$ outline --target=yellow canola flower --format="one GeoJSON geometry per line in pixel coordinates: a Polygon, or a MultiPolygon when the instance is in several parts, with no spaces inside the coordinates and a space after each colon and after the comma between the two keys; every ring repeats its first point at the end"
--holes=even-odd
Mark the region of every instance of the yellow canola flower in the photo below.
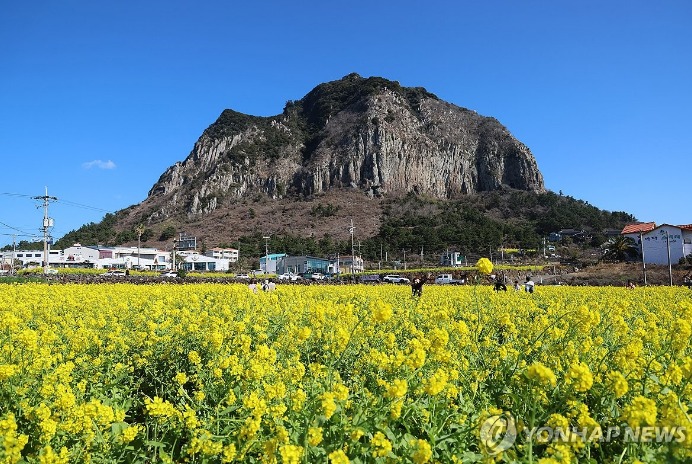
{"type": "Polygon", "coordinates": [[[69,455],[67,447],[62,447],[59,453],[55,453],[55,452],[50,445],[45,446],[47,447],[41,449],[39,453],[38,462],[41,464],[69,464],[69,455]]]}
{"type": "Polygon", "coordinates": [[[228,463],[232,462],[235,458],[237,453],[236,446],[233,444],[229,444],[224,446],[222,450],[221,461],[223,463],[228,463]]]}
{"type": "Polygon", "coordinates": [[[188,378],[186,374],[183,372],[178,372],[174,378],[174,380],[181,386],[188,382],[188,378]]]}
{"type": "Polygon", "coordinates": [[[392,450],[392,445],[391,441],[387,439],[383,433],[378,431],[373,437],[370,442],[373,457],[383,457],[388,455],[392,450]]]}
{"type": "Polygon", "coordinates": [[[419,439],[415,439],[411,441],[412,452],[411,457],[415,464],[422,464],[426,463],[430,461],[432,457],[432,449],[430,444],[425,440],[419,439]]]}
{"type": "Polygon", "coordinates": [[[440,393],[444,390],[447,385],[447,382],[449,378],[448,374],[442,369],[438,369],[430,378],[426,380],[424,390],[428,394],[434,396],[440,393]]]}
{"type": "Polygon", "coordinates": [[[188,353],[188,358],[190,362],[198,366],[201,362],[201,357],[197,351],[193,350],[189,352],[188,353]]]}
{"type": "Polygon", "coordinates": [[[334,386],[333,391],[335,398],[339,400],[340,401],[345,401],[347,400],[349,395],[349,388],[342,384],[336,384],[338,385],[334,386]]]}
{"type": "Polygon", "coordinates": [[[299,464],[303,453],[303,448],[299,446],[295,445],[282,445],[279,450],[283,463],[288,464],[299,464]]]}
{"type": "Polygon", "coordinates": [[[391,318],[393,314],[393,310],[391,304],[386,303],[380,300],[378,300],[371,305],[371,312],[373,321],[377,323],[382,323],[387,321],[391,318]]]}
{"type": "Polygon", "coordinates": [[[322,442],[323,438],[322,432],[322,428],[318,427],[310,427],[308,431],[308,444],[311,446],[317,446],[322,442]]]}
{"type": "Polygon", "coordinates": [[[406,379],[394,379],[386,388],[386,394],[387,398],[401,398],[405,396],[407,392],[408,388],[408,384],[406,379]]]}
{"type": "Polygon", "coordinates": [[[330,464],[349,464],[350,462],[349,458],[343,450],[337,450],[332,452],[328,455],[329,461],[330,464]]]}
{"type": "Polygon", "coordinates": [[[619,398],[625,395],[629,391],[628,383],[626,379],[623,374],[617,371],[612,371],[607,374],[607,382],[611,390],[613,391],[615,398],[619,398]]]}
{"type": "Polygon", "coordinates": [[[10,378],[19,372],[18,366],[11,364],[3,364],[5,365],[0,365],[0,381],[4,381],[10,378]]]}
{"type": "Polygon", "coordinates": [[[2,419],[0,419],[0,457],[4,457],[6,463],[17,463],[21,458],[21,453],[28,441],[29,437],[26,435],[17,433],[18,427],[13,413],[9,413],[2,419]]]}
{"type": "Polygon", "coordinates": [[[640,395],[633,398],[631,402],[623,410],[622,415],[622,419],[626,421],[632,428],[637,428],[643,426],[652,426],[656,423],[657,409],[655,401],[640,395]]]}
{"type": "MultiPolygon", "coordinates": [[[[367,455],[370,460],[414,460],[413,447],[401,431],[436,425],[440,416],[467,425],[469,410],[486,411],[495,404],[524,424],[528,422],[517,402],[557,415],[537,418],[542,423],[596,430],[600,424],[633,424],[692,428],[687,415],[692,391],[692,306],[687,288],[650,287],[634,293],[620,288],[546,287],[529,299],[522,293],[496,294],[487,284],[473,287],[430,286],[424,299],[412,300],[408,288],[397,286],[334,285],[306,286],[280,285],[274,293],[253,295],[241,284],[136,285],[126,284],[88,285],[0,284],[0,410],[0,461],[39,460],[41,451],[51,445],[59,459],[63,442],[72,460],[113,462],[156,453],[161,461],[282,462],[280,447],[301,436],[307,444],[308,428],[324,427],[319,445],[323,461],[333,452],[336,459],[367,455]],[[392,437],[372,435],[396,421],[392,437]],[[490,404],[488,390],[507,392],[490,404]],[[128,422],[118,435],[109,425],[128,422]],[[175,442],[195,445],[189,449],[174,446],[175,442]],[[304,426],[306,414],[316,420],[304,426]],[[150,391],[151,398],[137,396],[150,391]]],[[[562,448],[547,443],[535,449],[534,461],[582,462],[600,443],[579,441],[562,448]]],[[[675,458],[679,463],[692,459],[689,437],[668,456],[664,445],[652,442],[632,447],[626,459],[659,462],[675,458]]],[[[496,458],[527,462],[526,447],[513,446],[511,454],[496,458]]],[[[436,462],[454,462],[453,452],[438,446],[433,453],[436,462]]],[[[302,449],[299,460],[315,460],[315,448],[302,449]]],[[[461,433],[459,439],[470,444],[478,438],[461,433]]]]}
{"type": "Polygon", "coordinates": [[[166,418],[175,417],[179,416],[179,412],[172,404],[167,401],[164,401],[162,398],[155,396],[153,400],[145,397],[145,408],[148,414],[153,417],[160,418],[166,418]]]}
{"type": "Polygon", "coordinates": [[[335,401],[335,395],[330,392],[326,392],[321,395],[321,401],[320,401],[322,412],[327,419],[331,418],[335,412],[337,408],[335,401]]]}
{"type": "Polygon", "coordinates": [[[552,370],[543,364],[539,362],[535,362],[528,367],[525,374],[528,379],[533,381],[540,385],[550,387],[555,387],[557,382],[556,376],[552,370]]]}
{"type": "Polygon", "coordinates": [[[138,424],[134,424],[136,425],[131,425],[124,429],[119,437],[121,442],[125,444],[132,442],[141,431],[142,427],[138,424]]]}
{"type": "Polygon", "coordinates": [[[568,385],[572,385],[575,391],[580,392],[585,392],[592,388],[593,382],[593,376],[588,365],[582,362],[577,363],[573,363],[565,376],[565,380],[568,385]]]}
{"type": "Polygon", "coordinates": [[[493,265],[491,261],[487,258],[483,257],[477,261],[476,266],[476,267],[481,274],[488,275],[492,273],[493,269],[493,265]]]}

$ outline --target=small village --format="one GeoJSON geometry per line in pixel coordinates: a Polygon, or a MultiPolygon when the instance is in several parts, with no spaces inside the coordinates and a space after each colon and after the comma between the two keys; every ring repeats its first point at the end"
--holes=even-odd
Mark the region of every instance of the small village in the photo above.
{"type": "MultiPolygon", "coordinates": [[[[247,269],[239,269],[240,251],[236,248],[224,248],[216,247],[199,250],[197,237],[180,233],[169,250],[138,246],[107,246],[75,244],[65,249],[27,250],[3,251],[0,255],[0,273],[10,274],[18,270],[45,267],[49,273],[57,273],[61,268],[114,270],[125,271],[133,270],[144,271],[175,272],[228,273],[232,272],[241,277],[251,277],[263,275],[290,276],[317,276],[313,280],[328,276],[359,273],[369,270],[382,270],[381,263],[368,263],[358,254],[333,255],[328,257],[298,256],[270,252],[267,244],[264,255],[254,262],[258,266],[247,269]],[[48,255],[48,266],[44,266],[46,251],[48,255]]],[[[636,260],[645,265],[676,265],[692,254],[692,225],[674,225],[646,222],[626,225],[617,235],[629,241],[637,250],[636,260]]],[[[542,254],[546,263],[553,263],[560,259],[555,246],[566,238],[573,240],[584,239],[585,231],[567,229],[549,234],[544,243],[542,254]]],[[[449,251],[439,255],[439,266],[443,268],[468,266],[469,258],[458,251],[449,251]]],[[[499,250],[496,254],[496,262],[515,264],[514,257],[509,251],[499,250]]],[[[395,268],[406,269],[406,263],[395,261],[395,268]]]]}

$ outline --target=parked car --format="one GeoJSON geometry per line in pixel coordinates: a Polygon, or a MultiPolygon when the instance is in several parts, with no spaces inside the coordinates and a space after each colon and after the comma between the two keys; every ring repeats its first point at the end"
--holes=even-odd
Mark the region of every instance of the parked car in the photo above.
{"type": "Polygon", "coordinates": [[[285,273],[278,276],[278,279],[281,280],[296,281],[301,279],[301,276],[291,273],[285,273]]]}
{"type": "Polygon", "coordinates": [[[105,273],[101,275],[104,277],[125,277],[127,273],[123,270],[112,269],[114,270],[109,270],[105,273]]]}
{"type": "Polygon", "coordinates": [[[409,284],[410,280],[408,278],[401,276],[397,274],[391,274],[384,276],[385,277],[381,280],[384,282],[393,283],[398,283],[396,284],[402,283],[409,284]]]}
{"type": "Polygon", "coordinates": [[[318,280],[324,280],[325,278],[324,274],[317,272],[312,272],[309,279],[317,281],[318,280]]]}
{"type": "Polygon", "coordinates": [[[381,281],[379,275],[375,274],[371,274],[373,275],[364,275],[359,278],[359,282],[369,284],[380,283],[381,281]]]}
{"type": "Polygon", "coordinates": [[[236,274],[235,277],[237,279],[250,279],[250,276],[246,273],[242,273],[240,274],[236,274]]]}
{"type": "Polygon", "coordinates": [[[178,277],[178,273],[175,271],[170,270],[160,274],[160,277],[169,278],[176,278],[178,277]]]}
{"type": "Polygon", "coordinates": [[[436,283],[434,284],[445,284],[460,285],[465,283],[466,282],[462,279],[454,279],[452,274],[439,274],[436,278],[434,282],[436,283]]]}

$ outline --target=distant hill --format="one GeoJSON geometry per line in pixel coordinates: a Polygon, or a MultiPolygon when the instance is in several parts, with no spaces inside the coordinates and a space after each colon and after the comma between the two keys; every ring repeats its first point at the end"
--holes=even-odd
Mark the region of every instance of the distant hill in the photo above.
{"type": "Polygon", "coordinates": [[[540,235],[557,228],[586,228],[596,231],[606,227],[617,227],[633,217],[623,213],[608,213],[581,202],[544,191],[543,178],[528,147],[517,140],[496,120],[441,100],[423,88],[404,88],[394,81],[351,74],[339,80],[318,85],[300,100],[288,102],[280,116],[258,117],[227,110],[200,136],[188,158],[171,166],[160,177],[143,202],[104,218],[100,224],[88,224],[66,235],[55,245],[68,246],[74,242],[110,244],[136,243],[135,226],[144,225],[143,243],[169,248],[172,237],[179,231],[197,236],[206,246],[239,245],[244,252],[262,254],[261,236],[271,234],[273,249],[321,253],[336,252],[349,237],[348,226],[353,219],[362,248],[381,246],[444,249],[450,245],[481,249],[498,240],[515,243],[534,242],[540,235]]]}

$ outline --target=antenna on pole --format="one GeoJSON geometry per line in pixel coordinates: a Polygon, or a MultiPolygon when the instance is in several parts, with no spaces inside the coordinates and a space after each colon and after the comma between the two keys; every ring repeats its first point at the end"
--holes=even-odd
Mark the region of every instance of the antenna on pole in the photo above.
{"type": "Polygon", "coordinates": [[[58,197],[49,196],[47,186],[45,186],[45,196],[36,196],[31,198],[37,200],[41,200],[44,211],[44,215],[42,227],[39,229],[43,232],[44,254],[44,274],[49,274],[49,248],[50,247],[49,240],[50,236],[49,233],[54,225],[54,220],[48,216],[48,208],[50,201],[57,201],[58,197]]]}

